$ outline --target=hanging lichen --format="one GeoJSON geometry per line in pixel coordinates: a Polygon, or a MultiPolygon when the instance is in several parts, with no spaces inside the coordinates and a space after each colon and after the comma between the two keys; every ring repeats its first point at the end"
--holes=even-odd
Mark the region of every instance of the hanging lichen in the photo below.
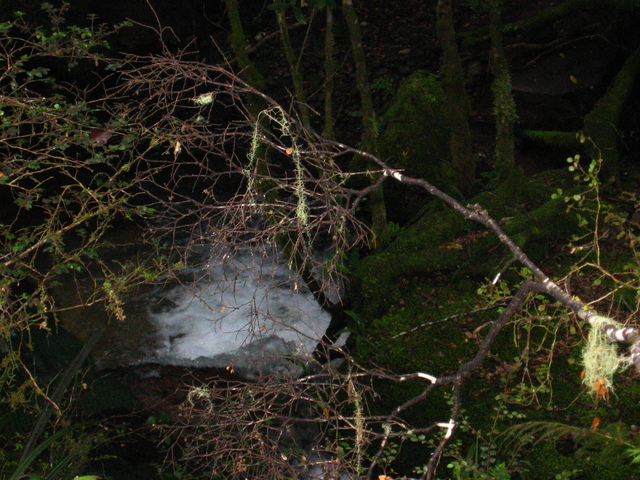
{"type": "Polygon", "coordinates": [[[586,346],[583,352],[583,364],[585,369],[584,373],[583,382],[589,388],[591,393],[600,396],[604,396],[609,392],[613,390],[613,377],[616,372],[627,367],[631,363],[628,359],[619,355],[616,348],[616,344],[609,339],[603,330],[603,326],[609,324],[620,328],[623,326],[607,318],[602,317],[598,317],[592,321],[592,327],[590,330],[586,346]]]}
{"type": "Polygon", "coordinates": [[[297,136],[291,128],[291,125],[284,110],[281,107],[277,106],[261,111],[254,124],[250,149],[247,155],[248,164],[246,168],[242,171],[247,180],[247,195],[249,195],[250,203],[257,207],[254,198],[259,194],[259,189],[256,185],[256,177],[255,166],[258,160],[258,153],[260,145],[260,127],[264,120],[269,120],[275,123],[283,137],[287,137],[291,139],[291,146],[284,152],[293,159],[295,175],[294,192],[297,198],[296,217],[300,225],[306,226],[309,220],[308,216],[309,210],[304,181],[304,169],[301,161],[300,150],[297,136]]]}

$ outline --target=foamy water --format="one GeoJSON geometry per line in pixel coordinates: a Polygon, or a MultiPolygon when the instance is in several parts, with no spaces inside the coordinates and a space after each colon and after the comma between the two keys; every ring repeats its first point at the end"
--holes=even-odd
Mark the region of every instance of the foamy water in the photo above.
{"type": "Polygon", "coordinates": [[[298,276],[291,273],[288,268],[258,250],[243,253],[224,261],[218,258],[211,258],[207,265],[189,274],[200,279],[193,284],[179,286],[164,292],[156,292],[150,299],[147,315],[156,332],[155,350],[148,353],[146,360],[181,365],[201,365],[231,368],[252,376],[265,369],[286,369],[296,363],[290,360],[303,358],[312,352],[328,327],[330,317],[319,305],[298,276]],[[283,363],[282,357],[289,357],[283,363]]]}

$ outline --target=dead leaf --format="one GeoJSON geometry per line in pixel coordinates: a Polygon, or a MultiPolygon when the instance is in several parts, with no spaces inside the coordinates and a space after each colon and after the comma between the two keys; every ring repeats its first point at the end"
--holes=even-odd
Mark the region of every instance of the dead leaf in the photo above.
{"type": "Polygon", "coordinates": [[[593,387],[598,396],[604,397],[607,393],[606,380],[603,378],[601,378],[595,383],[594,387],[593,387]]]}

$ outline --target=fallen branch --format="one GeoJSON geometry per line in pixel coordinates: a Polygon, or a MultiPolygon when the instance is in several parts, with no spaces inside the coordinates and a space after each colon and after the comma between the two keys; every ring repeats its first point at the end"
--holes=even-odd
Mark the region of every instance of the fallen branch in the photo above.
{"type": "Polygon", "coordinates": [[[499,239],[513,254],[520,263],[531,271],[536,280],[529,285],[530,291],[548,294],[559,302],[572,310],[579,318],[588,322],[590,326],[600,328],[613,342],[625,342],[630,344],[630,359],[640,372],[640,332],[635,328],[629,327],[619,328],[614,320],[598,313],[578,298],[570,295],[563,290],[540,269],[504,231],[482,206],[476,204],[464,206],[452,197],[425,180],[408,177],[398,170],[390,167],[374,155],[336,142],[329,142],[339,147],[355,154],[368,157],[382,168],[384,177],[390,177],[403,184],[419,186],[434,196],[442,200],[468,220],[473,220],[485,226],[495,233],[499,239]]]}
{"type": "MultiPolygon", "coordinates": [[[[350,153],[367,157],[381,167],[384,178],[391,178],[403,184],[418,186],[445,202],[465,218],[479,223],[491,230],[512,253],[515,259],[532,272],[535,280],[526,280],[497,319],[493,322],[476,355],[473,359],[461,365],[453,375],[437,377],[424,373],[416,373],[389,378],[398,381],[416,378],[423,378],[429,380],[431,384],[421,393],[398,407],[388,417],[395,417],[401,412],[421,401],[438,385],[454,385],[453,406],[448,423],[438,423],[437,426],[447,426],[446,432],[430,459],[422,479],[432,479],[439,461],[450,438],[458,423],[461,402],[460,391],[463,379],[480,366],[499,332],[520,307],[528,294],[532,292],[546,294],[573,311],[577,317],[587,322],[591,327],[600,331],[613,342],[625,342],[631,344],[628,361],[640,371],[640,333],[637,328],[627,327],[621,328],[615,320],[598,313],[578,298],[569,294],[563,290],[540,269],[504,231],[482,206],[475,204],[465,206],[424,179],[417,179],[405,175],[400,171],[390,167],[374,155],[336,142],[328,142],[341,150],[340,154],[350,153]]],[[[605,379],[607,389],[611,380],[605,379]]]]}

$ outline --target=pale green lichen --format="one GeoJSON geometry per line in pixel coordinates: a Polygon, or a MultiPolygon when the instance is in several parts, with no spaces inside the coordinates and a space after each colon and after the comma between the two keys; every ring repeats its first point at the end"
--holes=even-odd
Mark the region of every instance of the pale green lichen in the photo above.
{"type": "Polygon", "coordinates": [[[256,187],[255,182],[255,173],[252,171],[256,164],[258,151],[260,143],[260,131],[259,127],[264,118],[274,122],[279,129],[282,136],[287,137],[291,139],[291,146],[284,152],[291,156],[293,161],[295,174],[294,191],[297,199],[296,214],[297,221],[302,225],[307,225],[309,221],[309,210],[304,181],[304,170],[301,159],[301,153],[297,135],[291,128],[291,125],[284,110],[279,105],[265,110],[260,113],[254,125],[250,150],[248,154],[248,167],[242,171],[247,179],[247,191],[249,195],[253,195],[256,187]]]}
{"type": "Polygon", "coordinates": [[[213,103],[215,99],[215,93],[211,92],[207,92],[209,93],[202,94],[192,100],[192,101],[198,105],[205,105],[213,103]]]}
{"type": "Polygon", "coordinates": [[[627,367],[630,363],[630,360],[618,354],[615,343],[606,335],[603,329],[604,325],[612,325],[618,328],[622,328],[622,325],[608,318],[599,316],[595,316],[594,318],[589,320],[592,327],[589,333],[587,343],[583,351],[583,363],[585,371],[583,382],[590,389],[591,393],[600,395],[613,390],[613,377],[616,372],[627,367]]]}

